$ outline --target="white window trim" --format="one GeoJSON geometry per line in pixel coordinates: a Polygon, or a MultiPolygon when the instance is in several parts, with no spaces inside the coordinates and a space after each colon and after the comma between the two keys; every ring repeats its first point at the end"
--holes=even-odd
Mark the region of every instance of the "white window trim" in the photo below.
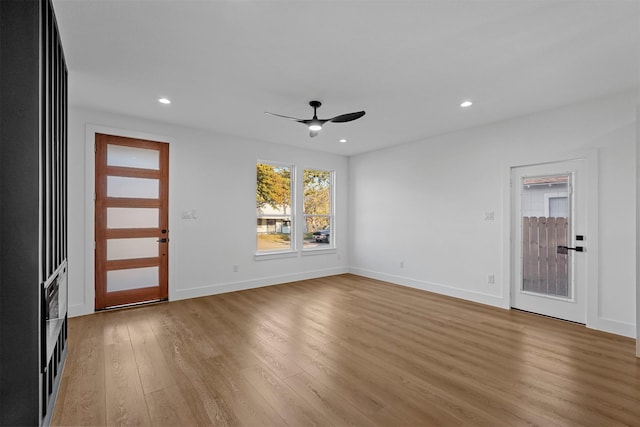
{"type": "Polygon", "coordinates": [[[294,258],[299,256],[298,251],[288,250],[284,251],[272,252],[263,251],[261,252],[256,252],[254,255],[254,260],[259,261],[264,260],[268,260],[286,258],[294,258]]]}
{"type": "MultiPolygon", "coordinates": [[[[261,159],[257,159],[255,164],[266,164],[277,167],[286,167],[290,169],[291,183],[291,198],[290,215],[282,215],[282,217],[291,217],[291,245],[290,249],[263,251],[256,250],[254,254],[254,260],[258,261],[289,258],[295,258],[301,256],[310,256],[330,254],[334,254],[338,252],[336,241],[336,217],[335,213],[336,199],[336,171],[332,169],[328,170],[323,168],[311,167],[298,167],[296,164],[279,161],[273,161],[261,159]],[[304,170],[315,170],[330,173],[330,214],[328,215],[330,220],[330,242],[328,247],[322,247],[304,248],[304,244],[298,236],[303,236],[303,228],[306,223],[306,218],[303,203],[298,203],[298,200],[304,200],[304,170]],[[303,171],[300,175],[298,172],[299,169],[303,171]],[[302,217],[302,221],[297,220],[302,217]]],[[[256,220],[262,216],[255,215],[256,220]]]]}

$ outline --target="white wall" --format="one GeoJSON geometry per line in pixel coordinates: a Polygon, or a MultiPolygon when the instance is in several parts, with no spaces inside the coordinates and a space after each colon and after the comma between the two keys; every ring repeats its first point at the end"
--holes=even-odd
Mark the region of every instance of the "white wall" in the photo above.
{"type": "Polygon", "coordinates": [[[173,300],[347,272],[348,161],[346,157],[279,145],[247,140],[100,112],[71,108],[69,114],[69,310],[71,317],[94,312],[93,222],[94,162],[93,135],[96,131],[170,142],[170,203],[169,217],[170,229],[169,298],[173,300]],[[258,159],[291,163],[301,168],[309,167],[336,171],[336,241],[338,249],[325,254],[281,259],[255,260],[255,166],[258,159]],[[196,210],[197,220],[181,219],[182,210],[196,210]],[[233,265],[239,265],[239,272],[233,272],[233,265]]]}
{"type": "Polygon", "coordinates": [[[509,218],[505,218],[509,182],[504,173],[506,167],[527,163],[527,159],[539,159],[544,152],[559,156],[581,150],[596,150],[599,174],[598,235],[599,244],[598,273],[595,295],[597,312],[588,326],[628,336],[636,335],[635,297],[636,163],[636,93],[629,92],[564,108],[461,131],[350,158],[349,166],[350,180],[350,270],[354,273],[502,307],[508,307],[509,278],[504,275],[509,248],[503,239],[508,232],[509,218]],[[484,212],[494,212],[495,221],[484,221],[484,212]],[[486,283],[489,274],[495,274],[495,284],[486,283]]]}

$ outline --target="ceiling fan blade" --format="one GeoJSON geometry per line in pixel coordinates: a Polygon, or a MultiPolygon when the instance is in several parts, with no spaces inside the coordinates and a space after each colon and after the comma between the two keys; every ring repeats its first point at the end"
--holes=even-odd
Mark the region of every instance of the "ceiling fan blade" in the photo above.
{"type": "Polygon", "coordinates": [[[360,112],[356,112],[339,115],[328,120],[328,121],[336,123],[342,123],[352,121],[360,118],[365,115],[365,111],[358,111],[360,112]]]}
{"type": "Polygon", "coordinates": [[[311,136],[309,137],[313,137],[312,138],[317,136],[319,132],[317,131],[310,131],[309,135],[311,136]]]}
{"type": "Polygon", "coordinates": [[[266,112],[264,113],[269,115],[283,118],[300,122],[304,122],[302,121],[304,120],[296,118],[288,116],[277,114],[269,112],[266,112]]]}

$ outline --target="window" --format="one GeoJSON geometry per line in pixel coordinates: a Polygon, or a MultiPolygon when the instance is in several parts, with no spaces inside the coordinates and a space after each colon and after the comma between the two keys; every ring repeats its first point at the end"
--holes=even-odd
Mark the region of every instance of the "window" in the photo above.
{"type": "Polygon", "coordinates": [[[332,233],[333,225],[332,194],[333,176],[333,172],[308,169],[304,171],[304,197],[303,210],[305,222],[303,249],[320,249],[334,246],[334,241],[332,233]]]}
{"type": "Polygon", "coordinates": [[[294,229],[292,210],[292,176],[293,166],[257,162],[257,171],[256,203],[257,215],[257,230],[256,235],[258,252],[266,252],[289,251],[293,250],[293,244],[292,233],[294,229]]]}

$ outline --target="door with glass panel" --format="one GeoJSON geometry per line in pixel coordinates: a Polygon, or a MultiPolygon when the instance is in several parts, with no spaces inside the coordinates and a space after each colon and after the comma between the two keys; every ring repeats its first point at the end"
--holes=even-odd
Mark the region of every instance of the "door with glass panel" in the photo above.
{"type": "Polygon", "coordinates": [[[583,160],[567,161],[514,168],[512,172],[513,210],[513,221],[515,232],[513,266],[514,276],[511,301],[512,307],[545,315],[586,324],[586,272],[588,260],[586,250],[586,168],[583,160]]]}
{"type": "Polygon", "coordinates": [[[169,145],[165,143],[100,134],[96,134],[95,147],[96,152],[95,201],[95,305],[97,310],[136,303],[168,299],[168,165],[169,145]]]}

